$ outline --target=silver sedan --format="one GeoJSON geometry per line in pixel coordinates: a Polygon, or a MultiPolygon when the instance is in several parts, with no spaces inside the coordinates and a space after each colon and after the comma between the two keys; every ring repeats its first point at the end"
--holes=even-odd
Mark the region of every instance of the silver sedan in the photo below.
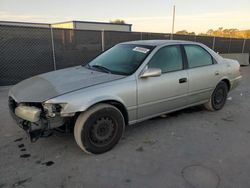
{"type": "Polygon", "coordinates": [[[122,136],[126,125],[137,123],[156,116],[196,105],[204,104],[205,108],[211,111],[220,110],[225,104],[228,92],[236,87],[241,79],[239,63],[235,60],[225,59],[203,44],[184,41],[155,40],[151,41],[138,41],[121,43],[104,52],[86,65],[69,68],[43,74],[25,80],[12,87],[9,93],[9,105],[11,114],[18,124],[30,135],[31,141],[36,141],[39,137],[49,135],[56,130],[73,130],[76,142],[82,150],[88,153],[100,154],[112,149],[118,142],[122,136]]]}

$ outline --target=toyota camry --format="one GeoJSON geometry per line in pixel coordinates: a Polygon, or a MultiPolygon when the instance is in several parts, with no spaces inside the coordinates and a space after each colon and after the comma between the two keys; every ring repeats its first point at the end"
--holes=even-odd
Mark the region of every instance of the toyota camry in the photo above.
{"type": "Polygon", "coordinates": [[[12,87],[9,92],[9,104],[10,112],[18,125],[28,133],[32,142],[43,136],[48,135],[57,129],[71,127],[74,133],[75,141],[81,149],[88,153],[98,154],[103,153],[111,149],[118,143],[124,132],[126,125],[134,124],[160,115],[197,105],[202,105],[210,111],[216,111],[222,109],[226,101],[228,93],[238,85],[241,79],[239,63],[235,60],[225,59],[203,44],[185,41],[163,40],[151,40],[127,42],[118,44],[99,55],[87,64],[55,71],[39,75],[25,80],[12,87]]]}

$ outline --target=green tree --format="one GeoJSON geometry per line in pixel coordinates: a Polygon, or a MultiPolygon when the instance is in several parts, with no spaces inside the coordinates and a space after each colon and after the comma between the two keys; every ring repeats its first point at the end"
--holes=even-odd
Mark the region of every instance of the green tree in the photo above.
{"type": "Polygon", "coordinates": [[[195,35],[195,32],[189,32],[186,30],[180,30],[182,31],[177,31],[176,34],[183,35],[195,35]]]}
{"type": "MultiPolygon", "coordinates": [[[[240,31],[240,30],[236,28],[232,28],[226,29],[228,28],[218,27],[220,28],[213,30],[215,29],[210,29],[205,33],[200,33],[197,35],[204,36],[211,36],[220,37],[243,38],[250,38],[250,30],[244,30],[240,31]]],[[[182,31],[177,31],[176,34],[183,35],[195,35],[195,33],[193,32],[189,32],[186,30],[180,30],[182,31]]]]}
{"type": "Polygon", "coordinates": [[[213,29],[209,29],[207,32],[208,35],[213,35],[214,31],[213,29]]]}
{"type": "Polygon", "coordinates": [[[124,20],[120,19],[116,19],[114,20],[110,20],[110,23],[122,24],[126,24],[126,22],[124,20]]]}

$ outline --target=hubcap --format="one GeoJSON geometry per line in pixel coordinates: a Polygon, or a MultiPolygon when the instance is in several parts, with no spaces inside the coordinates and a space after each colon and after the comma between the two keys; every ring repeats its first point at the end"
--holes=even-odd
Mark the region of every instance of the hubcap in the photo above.
{"type": "Polygon", "coordinates": [[[113,120],[109,117],[99,117],[92,126],[90,130],[90,140],[94,145],[99,146],[108,145],[113,139],[115,135],[116,129],[116,125],[113,120]]]}

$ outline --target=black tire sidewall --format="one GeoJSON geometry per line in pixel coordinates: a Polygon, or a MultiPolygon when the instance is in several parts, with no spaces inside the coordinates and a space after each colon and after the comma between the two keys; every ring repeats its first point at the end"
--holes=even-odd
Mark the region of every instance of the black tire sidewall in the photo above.
{"type": "Polygon", "coordinates": [[[222,82],[219,83],[216,87],[212,95],[212,101],[211,99],[212,106],[214,110],[218,110],[222,109],[226,102],[227,98],[228,88],[226,83],[222,81],[222,82]],[[215,104],[215,97],[216,93],[219,89],[223,89],[224,94],[223,99],[223,101],[218,105],[215,104]]]}
{"type": "Polygon", "coordinates": [[[124,119],[121,113],[118,109],[110,107],[105,107],[91,114],[86,121],[81,132],[81,140],[82,144],[87,151],[94,154],[100,154],[108,151],[112,149],[119,141],[123,134],[125,126],[124,119]],[[104,116],[108,116],[112,118],[115,122],[117,127],[116,133],[111,143],[104,147],[98,147],[96,146],[91,142],[89,133],[91,128],[95,122],[99,117],[103,117],[104,116]]]}

